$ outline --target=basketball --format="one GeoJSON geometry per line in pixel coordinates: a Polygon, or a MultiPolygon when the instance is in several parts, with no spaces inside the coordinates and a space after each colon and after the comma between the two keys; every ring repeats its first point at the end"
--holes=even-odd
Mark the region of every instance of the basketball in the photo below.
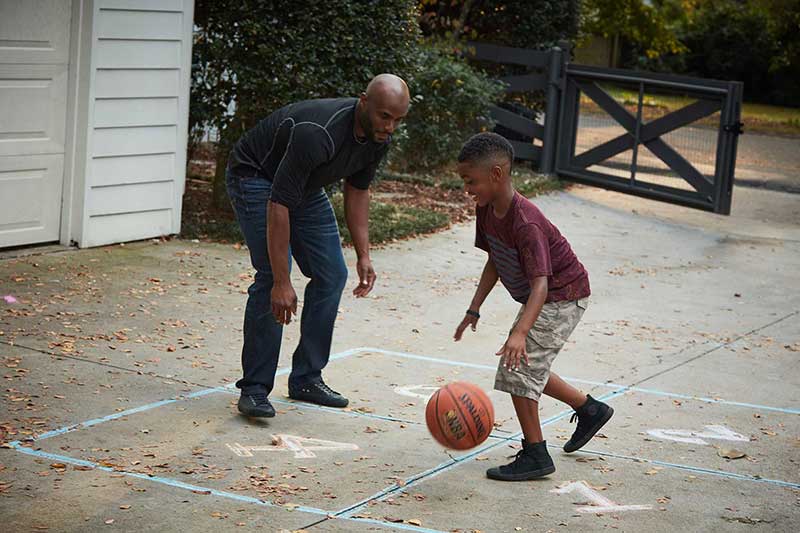
{"type": "Polygon", "coordinates": [[[435,440],[445,447],[458,450],[465,450],[477,446],[486,440],[493,429],[494,419],[494,411],[492,403],[487,395],[480,387],[468,382],[453,382],[438,389],[429,399],[426,408],[426,421],[428,429],[435,440]]]}

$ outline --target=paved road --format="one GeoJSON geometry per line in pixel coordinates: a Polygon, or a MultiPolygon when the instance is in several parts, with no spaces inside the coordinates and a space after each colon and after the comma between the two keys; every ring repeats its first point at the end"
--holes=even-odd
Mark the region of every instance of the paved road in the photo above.
{"type": "MultiPolygon", "coordinates": [[[[780,137],[747,132],[739,137],[736,166],[736,181],[738,185],[766,188],[772,190],[800,193],[800,138],[780,137]]],[[[685,127],[661,137],[665,141],[705,174],[713,176],[716,157],[717,130],[700,127],[685,127]]],[[[624,133],[624,129],[609,118],[594,114],[582,116],[577,141],[577,154],[624,133]]],[[[645,148],[639,152],[638,162],[641,167],[638,173],[647,174],[649,170],[659,173],[668,170],[665,164],[658,159],[645,148]]],[[[631,157],[630,151],[612,159],[612,167],[618,170],[619,175],[627,175],[631,157]]]]}

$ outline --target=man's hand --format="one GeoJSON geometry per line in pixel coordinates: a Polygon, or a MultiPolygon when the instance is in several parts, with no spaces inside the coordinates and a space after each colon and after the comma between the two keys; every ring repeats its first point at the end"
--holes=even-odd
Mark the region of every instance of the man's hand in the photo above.
{"type": "Polygon", "coordinates": [[[461,340],[464,330],[469,326],[471,326],[472,331],[476,331],[476,329],[479,318],[466,313],[461,322],[458,326],[455,332],[454,336],[454,340],[457,341],[461,340]]]}
{"type": "Polygon", "coordinates": [[[357,265],[357,271],[359,279],[359,284],[353,291],[354,295],[359,298],[367,296],[373,288],[377,277],[372,265],[371,261],[368,257],[358,258],[357,265]]]}
{"type": "Polygon", "coordinates": [[[527,354],[525,350],[526,346],[526,335],[515,332],[512,332],[503,346],[496,354],[502,358],[504,367],[513,370],[518,370],[522,360],[527,366],[528,362],[527,354]]]}
{"type": "Polygon", "coordinates": [[[297,296],[290,282],[274,283],[271,293],[271,304],[272,312],[277,322],[285,325],[290,323],[292,315],[297,313],[297,296]]]}

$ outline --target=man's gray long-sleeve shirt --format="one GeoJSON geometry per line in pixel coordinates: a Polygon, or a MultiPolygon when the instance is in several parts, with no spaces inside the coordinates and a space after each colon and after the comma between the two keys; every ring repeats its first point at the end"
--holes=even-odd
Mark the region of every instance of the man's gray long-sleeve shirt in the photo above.
{"type": "Polygon", "coordinates": [[[355,111],[358,98],[337,98],[308,100],[291,104],[277,110],[261,121],[238,141],[230,154],[228,168],[233,175],[243,178],[263,178],[273,182],[271,200],[292,209],[300,205],[306,195],[344,177],[355,188],[367,189],[374,177],[378,165],[388,150],[389,142],[381,143],[356,138],[354,131],[355,111]]]}

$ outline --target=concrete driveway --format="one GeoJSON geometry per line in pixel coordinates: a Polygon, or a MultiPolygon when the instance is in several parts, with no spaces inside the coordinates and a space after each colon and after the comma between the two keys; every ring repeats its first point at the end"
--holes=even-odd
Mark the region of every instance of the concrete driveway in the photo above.
{"type": "Polygon", "coordinates": [[[492,392],[498,420],[494,435],[477,450],[447,453],[430,438],[424,426],[424,400],[434,388],[454,379],[471,381],[491,390],[495,357],[518,307],[499,288],[488,298],[478,330],[456,344],[450,339],[474,290],[485,256],[471,246],[474,228],[465,224],[430,237],[393,244],[372,254],[380,277],[373,297],[360,301],[345,293],[326,380],[353,400],[348,411],[335,411],[292,402],[285,398],[289,356],[299,335],[296,322],[286,329],[279,382],[273,396],[279,415],[265,424],[238,417],[235,408],[242,311],[251,273],[245,249],[176,240],[6,258],[0,261],[0,294],[15,303],[0,302],[0,354],[4,384],[0,410],[0,517],[7,531],[224,531],[236,529],[332,531],[709,531],[800,531],[800,281],[800,224],[795,196],[769,191],[736,189],[733,216],[723,217],[583,187],[535,199],[568,238],[590,273],[593,293],[590,308],[554,367],[582,389],[614,405],[616,416],[582,452],[566,455],[559,448],[571,433],[570,412],[549,398],[542,401],[543,428],[558,470],[536,483],[504,484],[485,479],[483,471],[515,454],[519,428],[508,398],[492,392]]]}

